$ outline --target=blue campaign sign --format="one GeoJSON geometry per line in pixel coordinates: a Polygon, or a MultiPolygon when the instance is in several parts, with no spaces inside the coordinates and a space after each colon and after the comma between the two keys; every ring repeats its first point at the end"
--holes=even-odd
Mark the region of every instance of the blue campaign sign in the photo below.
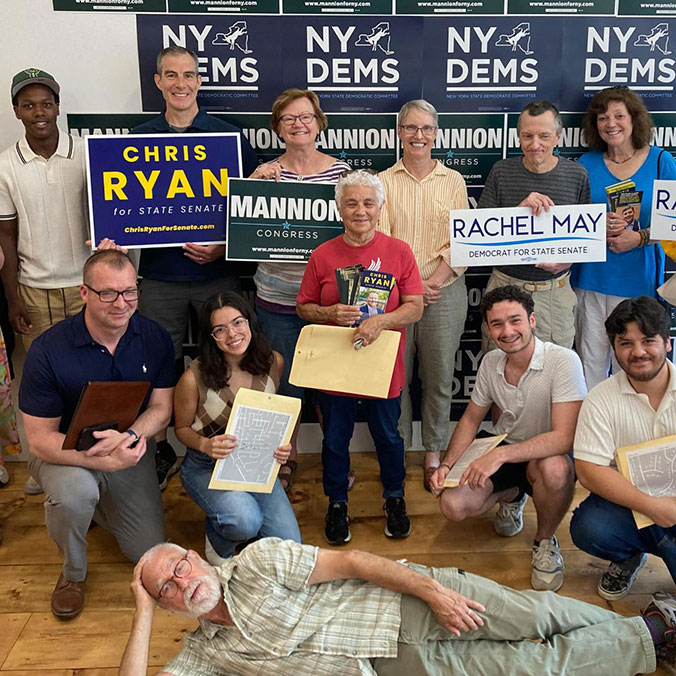
{"type": "Polygon", "coordinates": [[[228,177],[241,177],[240,135],[235,133],[215,133],[211,134],[171,134],[92,136],[86,137],[87,171],[92,241],[97,242],[106,237],[127,248],[178,246],[186,242],[205,243],[224,243],[227,209],[228,177]]]}
{"type": "Polygon", "coordinates": [[[205,109],[219,111],[236,111],[269,110],[275,97],[280,93],[281,67],[282,62],[279,18],[270,16],[247,16],[217,15],[201,18],[195,15],[139,15],[137,17],[137,35],[143,111],[158,111],[164,108],[162,97],[154,82],[157,54],[161,49],[171,46],[179,46],[191,49],[198,55],[202,85],[199,91],[198,101],[205,109]]]}
{"type": "Polygon", "coordinates": [[[320,96],[323,109],[328,112],[389,112],[397,110],[408,100],[420,97],[420,74],[422,67],[422,18],[363,16],[345,17],[285,17],[284,61],[282,89],[289,87],[310,88],[320,96]]]}
{"type": "Polygon", "coordinates": [[[553,19],[515,17],[474,17],[428,18],[424,24],[424,42],[423,97],[430,102],[441,112],[519,112],[530,102],[537,99],[558,100],[560,69],[552,67],[560,62],[561,50],[561,31],[555,29],[553,19]]]}
{"type": "Polygon", "coordinates": [[[676,35],[676,20],[656,17],[625,19],[606,17],[602,19],[568,18],[564,26],[563,63],[560,101],[562,110],[585,110],[590,100],[599,90],[614,86],[628,86],[643,98],[650,111],[674,111],[674,87],[676,83],[676,65],[670,37],[676,35]]]}

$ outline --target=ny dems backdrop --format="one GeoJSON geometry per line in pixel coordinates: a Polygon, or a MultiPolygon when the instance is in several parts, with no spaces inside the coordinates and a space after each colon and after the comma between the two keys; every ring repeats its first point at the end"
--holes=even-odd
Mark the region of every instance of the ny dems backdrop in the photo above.
{"type": "MultiPolygon", "coordinates": [[[[399,159],[395,113],[407,99],[425,97],[441,112],[435,157],[464,176],[474,206],[493,162],[519,153],[516,125],[519,110],[536,98],[552,99],[564,113],[564,131],[558,152],[573,159],[586,150],[578,125],[590,98],[602,87],[627,85],[640,93],[655,116],[655,143],[676,152],[676,53],[676,1],[612,0],[2,0],[0,16],[6,18],[6,37],[15,47],[4,71],[6,84],[17,69],[37,65],[51,71],[64,86],[61,124],[77,135],[122,133],[160,111],[164,104],[153,82],[156,53],[165,46],[182,45],[198,53],[203,83],[199,104],[241,128],[263,161],[283,153],[283,144],[268,127],[270,106],[277,95],[288,86],[315,89],[329,118],[329,128],[319,136],[319,148],[356,166],[382,170],[399,159]],[[36,46],[31,53],[31,37],[24,32],[29,23],[51,43],[53,35],[64,36],[62,49],[51,54],[36,46]]],[[[467,273],[470,307],[465,337],[456,357],[456,418],[469,397],[480,357],[480,323],[477,310],[485,283],[486,269],[475,268],[467,273]]],[[[9,145],[19,133],[19,128],[4,144],[9,145]]]]}

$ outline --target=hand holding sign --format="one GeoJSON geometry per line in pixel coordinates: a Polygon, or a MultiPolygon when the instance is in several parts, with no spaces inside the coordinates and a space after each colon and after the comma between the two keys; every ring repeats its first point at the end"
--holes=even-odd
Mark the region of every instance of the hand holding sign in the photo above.
{"type": "Polygon", "coordinates": [[[550,207],[555,206],[551,198],[546,195],[535,192],[532,192],[517,206],[530,208],[533,213],[538,216],[544,211],[549,211],[550,207]]]}
{"type": "Polygon", "coordinates": [[[546,207],[542,201],[542,213],[538,216],[534,215],[530,207],[455,210],[450,212],[451,266],[458,267],[470,265],[557,264],[569,264],[575,262],[606,261],[606,249],[605,205],[600,204],[546,207]]]}
{"type": "Polygon", "coordinates": [[[184,251],[184,255],[194,262],[200,264],[204,264],[212,262],[218,259],[222,259],[225,254],[225,245],[213,244],[215,245],[206,245],[196,244],[192,242],[186,242],[183,247],[184,251]]]}

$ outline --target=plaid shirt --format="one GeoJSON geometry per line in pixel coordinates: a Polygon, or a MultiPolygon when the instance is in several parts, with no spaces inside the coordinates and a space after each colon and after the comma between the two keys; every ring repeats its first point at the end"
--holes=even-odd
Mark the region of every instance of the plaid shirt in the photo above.
{"type": "Polygon", "coordinates": [[[224,599],[236,626],[224,626],[201,620],[199,629],[187,636],[181,653],[166,665],[165,670],[176,676],[212,676],[226,674],[239,674],[243,676],[292,674],[299,676],[375,676],[370,657],[396,657],[400,618],[400,594],[358,579],[311,585],[307,583],[316,563],[318,548],[268,537],[251,545],[217,570],[224,592],[224,599]]]}

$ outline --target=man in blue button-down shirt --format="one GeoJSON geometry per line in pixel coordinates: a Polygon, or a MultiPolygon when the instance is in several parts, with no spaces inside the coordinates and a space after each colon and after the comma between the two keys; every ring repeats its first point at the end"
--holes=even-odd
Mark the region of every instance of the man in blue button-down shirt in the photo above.
{"type": "Polygon", "coordinates": [[[156,480],[153,453],[145,450],[155,445],[147,442],[170,420],[173,391],[173,348],[170,337],[160,325],[135,313],[138,300],[136,272],[129,258],[118,250],[102,250],[91,256],[85,264],[80,292],[85,306],[80,313],[59,323],[34,341],[26,357],[19,398],[31,455],[29,470],[44,489],[47,530],[64,557],[64,565],[51,600],[52,611],[59,619],[72,619],[83,609],[87,567],[87,531],[92,519],[114,534],[124,554],[135,562],[148,547],[163,541],[165,535],[161,496],[156,480]],[[128,430],[93,432],[98,441],[86,452],[62,448],[67,430],[75,411],[82,388],[88,381],[149,381],[151,387],[138,417],[128,430]]]}

